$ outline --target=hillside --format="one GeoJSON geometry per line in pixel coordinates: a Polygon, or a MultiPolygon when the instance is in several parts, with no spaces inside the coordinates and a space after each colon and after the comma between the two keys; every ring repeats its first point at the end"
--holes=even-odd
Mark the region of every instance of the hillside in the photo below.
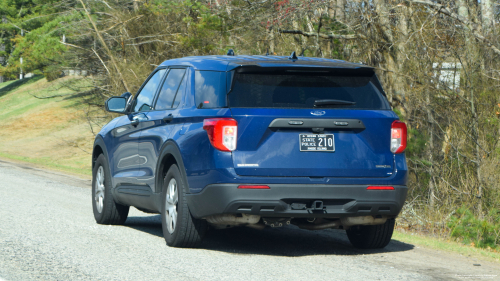
{"type": "MultiPolygon", "coordinates": [[[[0,84],[0,117],[3,121],[3,125],[0,131],[0,157],[34,163],[51,168],[79,174],[91,175],[91,161],[90,156],[94,136],[90,128],[86,113],[89,109],[89,105],[85,103],[86,97],[81,93],[88,89],[89,83],[84,79],[72,77],[65,77],[49,82],[41,76],[36,76],[29,79],[10,81],[0,84]]],[[[99,125],[93,124],[94,133],[99,130],[99,125]]]]}

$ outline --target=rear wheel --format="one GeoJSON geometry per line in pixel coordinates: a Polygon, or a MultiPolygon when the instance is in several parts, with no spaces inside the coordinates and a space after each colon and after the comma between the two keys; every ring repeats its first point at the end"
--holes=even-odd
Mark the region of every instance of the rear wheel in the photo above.
{"type": "Polygon", "coordinates": [[[177,165],[172,165],[165,176],[162,191],[162,210],[161,215],[163,232],[167,245],[174,247],[180,247],[191,248],[199,246],[207,230],[207,224],[205,220],[193,218],[189,210],[186,199],[185,184],[183,177],[181,175],[177,165]]]}
{"type": "Polygon", "coordinates": [[[354,226],[350,228],[346,231],[348,238],[353,246],[357,248],[364,249],[376,249],[383,248],[388,245],[392,237],[393,232],[395,223],[395,219],[388,219],[384,224],[378,225],[362,225],[354,226]]]}
{"type": "Polygon", "coordinates": [[[129,206],[126,206],[116,203],[113,198],[111,192],[111,178],[108,163],[105,157],[101,154],[96,160],[93,171],[92,188],[92,199],[93,211],[96,222],[100,224],[108,224],[117,225],[124,224],[127,218],[129,210],[129,206]]]}

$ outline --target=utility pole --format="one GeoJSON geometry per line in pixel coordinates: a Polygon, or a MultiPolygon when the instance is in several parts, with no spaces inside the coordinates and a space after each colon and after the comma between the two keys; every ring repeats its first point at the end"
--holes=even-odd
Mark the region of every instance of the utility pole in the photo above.
{"type": "MultiPolygon", "coordinates": [[[[22,81],[23,77],[23,68],[22,70],[23,59],[21,55],[20,60],[20,78],[22,81]]],[[[24,36],[24,32],[22,28],[21,31],[21,36],[24,36]]]]}
{"type": "MultiPolygon", "coordinates": [[[[0,41],[0,52],[4,52],[6,48],[2,38],[0,41]]],[[[0,56],[0,66],[3,66],[5,62],[6,58],[5,56],[0,56]]],[[[3,14],[1,21],[2,19],[2,23],[6,23],[7,21],[6,15],[5,17],[3,14]]],[[[6,82],[5,81],[4,76],[0,75],[0,83],[6,82]]]]}
{"type": "Polygon", "coordinates": [[[23,72],[22,67],[23,59],[21,56],[20,61],[21,66],[20,69],[20,79],[23,79],[23,72]]]}
{"type": "MultiPolygon", "coordinates": [[[[0,52],[6,51],[5,50],[5,44],[3,44],[3,40],[1,43],[0,41],[0,52]]],[[[5,58],[4,56],[0,56],[0,66],[2,66],[5,62],[5,58]]],[[[4,80],[4,78],[1,74],[0,77],[0,83],[6,82],[4,80]]]]}

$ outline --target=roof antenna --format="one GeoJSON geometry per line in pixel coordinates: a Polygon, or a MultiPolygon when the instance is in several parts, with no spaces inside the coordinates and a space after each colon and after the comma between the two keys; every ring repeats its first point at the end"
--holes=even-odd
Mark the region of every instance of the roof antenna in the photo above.
{"type": "Polygon", "coordinates": [[[235,56],[234,50],[233,49],[229,49],[227,53],[227,56],[235,56]]]}
{"type": "Polygon", "coordinates": [[[289,57],[288,59],[292,60],[293,61],[299,60],[298,59],[294,50],[289,57]]]}
{"type": "Polygon", "coordinates": [[[266,55],[267,56],[269,56],[269,48],[267,48],[266,55]]]}

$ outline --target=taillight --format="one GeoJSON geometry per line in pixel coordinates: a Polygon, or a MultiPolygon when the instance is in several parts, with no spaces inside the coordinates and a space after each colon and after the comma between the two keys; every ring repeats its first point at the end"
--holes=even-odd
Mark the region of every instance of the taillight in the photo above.
{"type": "Polygon", "coordinates": [[[205,119],[203,123],[203,129],[206,130],[211,144],[217,149],[223,151],[232,151],[236,149],[237,139],[237,121],[231,118],[214,118],[212,119],[205,119]]]}
{"type": "Polygon", "coordinates": [[[405,123],[397,120],[392,123],[391,128],[391,137],[390,148],[391,152],[395,153],[396,154],[401,153],[406,149],[407,143],[407,128],[405,123]]]}

